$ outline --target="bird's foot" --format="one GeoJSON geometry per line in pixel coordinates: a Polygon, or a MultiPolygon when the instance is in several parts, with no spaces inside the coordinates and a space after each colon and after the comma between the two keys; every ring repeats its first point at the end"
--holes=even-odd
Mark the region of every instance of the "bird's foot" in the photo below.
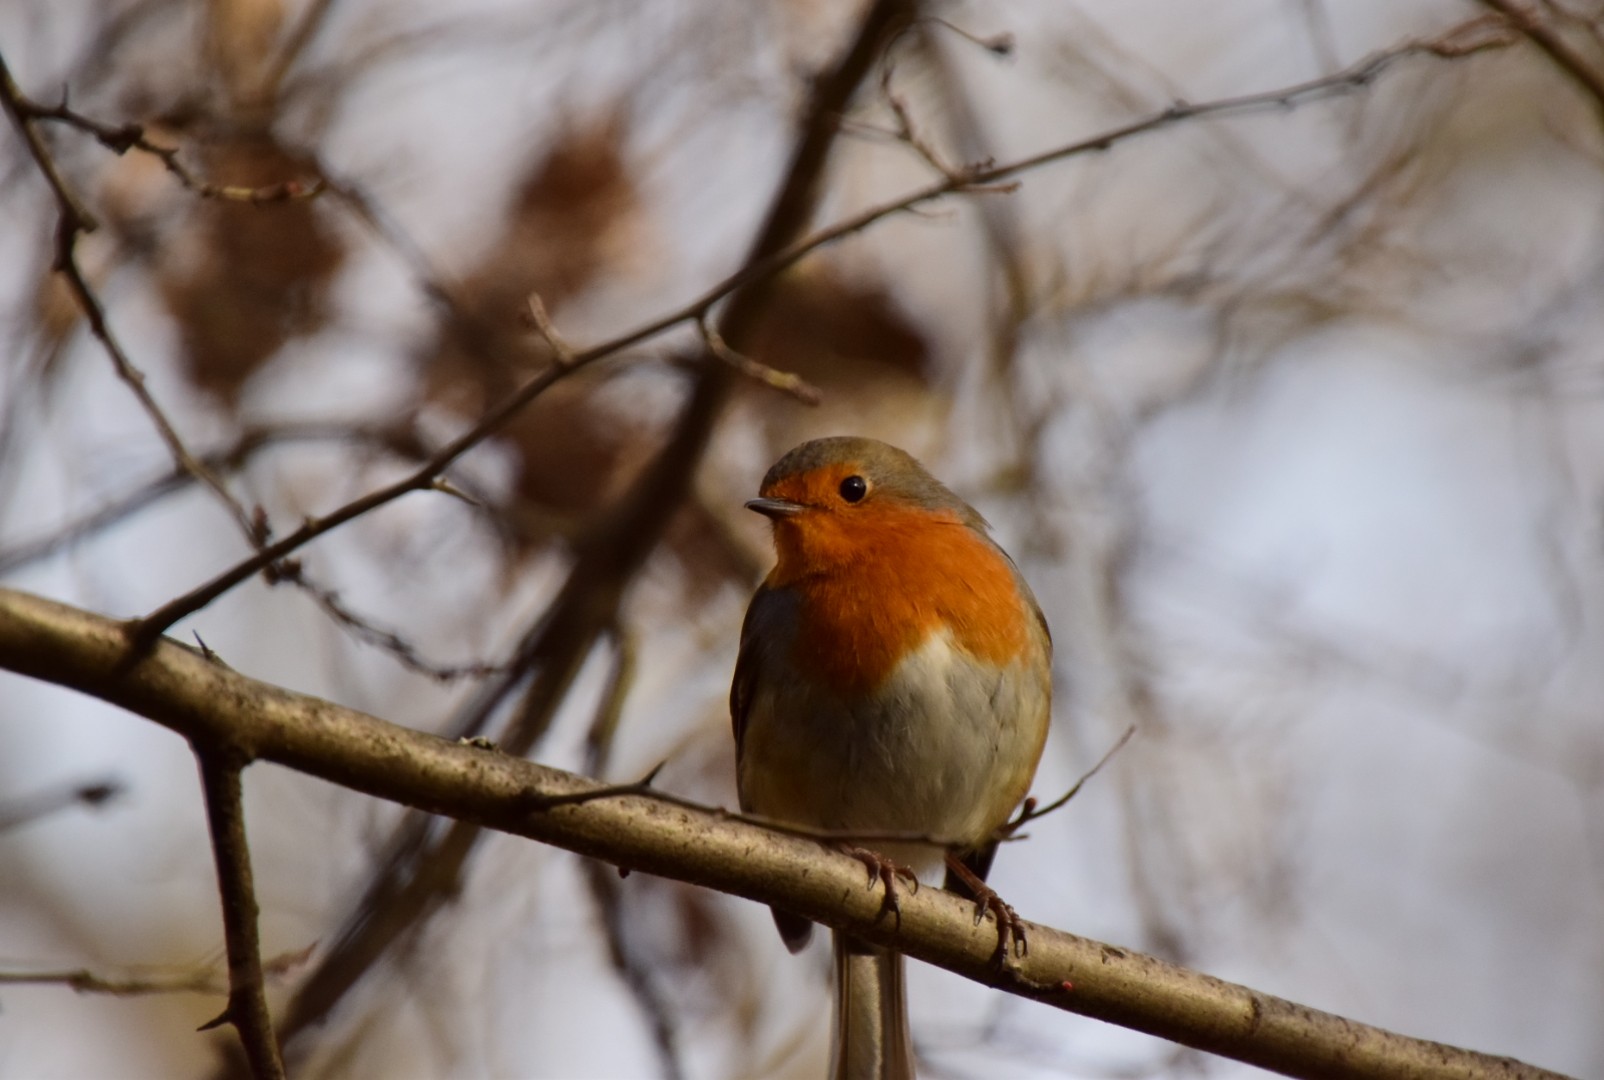
{"type": "Polygon", "coordinates": [[[997,922],[997,946],[993,958],[998,965],[1006,967],[1012,958],[1022,958],[1028,954],[1028,942],[1024,925],[1014,908],[1003,900],[998,893],[954,855],[949,853],[946,859],[948,868],[962,881],[974,898],[975,908],[974,922],[978,927],[989,911],[997,922]]]}
{"type": "Polygon", "coordinates": [[[867,886],[872,888],[877,881],[883,886],[884,893],[879,918],[889,914],[894,915],[900,928],[900,908],[899,893],[901,888],[898,879],[905,879],[911,886],[911,891],[917,892],[919,885],[918,877],[912,869],[870,849],[848,845],[843,845],[843,852],[864,864],[868,872],[867,886]]]}

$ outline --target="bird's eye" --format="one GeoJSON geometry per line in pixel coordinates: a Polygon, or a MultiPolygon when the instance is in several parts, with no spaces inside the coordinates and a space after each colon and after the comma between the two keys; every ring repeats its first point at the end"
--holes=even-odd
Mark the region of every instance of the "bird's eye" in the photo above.
{"type": "Polygon", "coordinates": [[[862,500],[868,492],[868,486],[864,478],[858,475],[852,475],[845,478],[840,484],[839,491],[842,498],[849,503],[856,503],[862,500]]]}

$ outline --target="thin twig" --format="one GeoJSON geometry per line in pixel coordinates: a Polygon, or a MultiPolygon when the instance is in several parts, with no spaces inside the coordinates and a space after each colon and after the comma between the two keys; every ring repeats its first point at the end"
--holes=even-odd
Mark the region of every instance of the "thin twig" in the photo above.
{"type": "MultiPolygon", "coordinates": [[[[118,376],[129,386],[176,462],[213,492],[248,537],[252,535],[251,517],[211,470],[195,458],[149,390],[144,374],[134,365],[110,327],[102,304],[77,262],[76,246],[79,236],[97,230],[98,222],[63,176],[34,124],[42,110],[22,94],[0,55],[0,102],[23,138],[39,170],[55,194],[58,210],[53,269],[65,279],[93,334],[112,361],[118,376]]],[[[68,113],[64,104],[58,111],[68,113]]]]}
{"type": "Polygon", "coordinates": [[[294,27],[265,69],[260,88],[264,96],[276,97],[284,79],[292,67],[326,24],[335,0],[310,0],[294,27]]]}
{"type": "MultiPolygon", "coordinates": [[[[61,173],[34,126],[37,120],[57,121],[89,133],[119,155],[133,148],[156,156],[184,186],[202,195],[260,203],[317,194],[318,184],[309,189],[295,181],[258,189],[224,187],[202,181],[178,161],[177,150],[150,143],[139,124],[111,126],[70,109],[65,101],[56,106],[43,106],[22,95],[0,56],[0,96],[57,198],[58,212],[54,269],[65,278],[93,333],[153,423],[179,468],[204,484],[229,511],[248,543],[260,553],[271,532],[264,512],[249,513],[207,464],[193,455],[148,388],[146,377],[134,364],[109,325],[103,305],[77,262],[77,238],[99,226],[61,173]]],[[[397,635],[375,628],[339,604],[336,594],[309,581],[299,567],[274,561],[263,566],[273,581],[291,581],[310,593],[321,608],[368,641],[390,650],[404,665],[442,679],[475,672],[481,665],[456,669],[430,664],[397,635]]]]}
{"type": "MultiPolygon", "coordinates": [[[[112,996],[136,996],[185,993],[208,994],[228,993],[228,984],[224,975],[216,970],[206,969],[171,974],[125,975],[108,975],[85,968],[71,969],[44,969],[32,971],[0,971],[0,985],[64,986],[82,994],[100,994],[112,996]]],[[[281,954],[263,961],[264,976],[270,981],[303,965],[316,943],[306,948],[281,954]]]]}
{"type": "MultiPolygon", "coordinates": [[[[259,452],[284,443],[346,442],[371,445],[414,460],[425,458],[419,435],[408,427],[394,423],[338,422],[311,421],[245,427],[229,445],[199,455],[199,460],[210,470],[221,474],[232,473],[244,467],[259,452]]],[[[70,522],[41,535],[15,542],[10,548],[0,549],[0,574],[8,573],[39,559],[55,553],[142,510],[163,497],[181,491],[198,477],[176,464],[165,473],[136,485],[124,485],[124,494],[70,522]]]]}
{"type": "Polygon", "coordinates": [[[95,336],[111,360],[119,377],[129,386],[181,470],[202,482],[222,503],[253,548],[260,550],[268,531],[264,513],[251,514],[227,489],[214,471],[192,454],[150,391],[144,373],[135,366],[111,328],[103,306],[76,259],[78,236],[97,230],[98,222],[63,176],[35,127],[36,120],[59,122],[93,135],[102,145],[120,155],[134,149],[156,156],[182,185],[202,196],[256,203],[278,202],[317,194],[321,184],[303,185],[298,180],[253,189],[207,183],[186,168],[177,158],[178,150],[151,143],[140,124],[108,125],[72,110],[64,99],[57,106],[45,106],[23,95],[0,55],[0,97],[57,200],[58,212],[53,269],[62,275],[95,336]]]}
{"type": "MultiPolygon", "coordinates": [[[[265,569],[271,583],[286,582],[301,588],[325,614],[364,643],[385,650],[403,667],[441,682],[486,675],[502,669],[502,665],[483,662],[448,664],[426,658],[414,644],[351,609],[336,591],[314,582],[296,560],[285,560],[265,569]]],[[[229,446],[198,457],[207,468],[219,472],[235,472],[260,450],[279,443],[333,441],[367,443],[415,460],[424,456],[417,432],[392,424],[310,422],[248,428],[229,446]]],[[[197,479],[194,473],[177,464],[168,473],[136,487],[122,497],[50,533],[0,552],[0,574],[10,572],[109,526],[197,479]]],[[[483,511],[485,501],[440,477],[431,486],[483,511]]],[[[252,523],[253,536],[265,536],[266,526],[258,512],[252,523]]]]}
{"type": "Polygon", "coordinates": [[[221,898],[229,972],[229,998],[226,1010],[199,1030],[230,1022],[239,1033],[254,1080],[284,1080],[285,1074],[265,995],[265,975],[260,953],[258,915],[243,811],[241,774],[245,758],[232,748],[208,747],[197,741],[192,744],[200,770],[221,898]]]}
{"type": "Polygon", "coordinates": [[[880,82],[880,92],[898,124],[893,136],[910,147],[938,174],[950,180],[958,174],[918,132],[914,124],[910,110],[901,97],[893,90],[892,81],[895,68],[889,61],[882,71],[880,82]]]}
{"type": "Polygon", "coordinates": [[[1136,732],[1135,724],[1129,726],[1109,750],[1060,797],[1042,808],[1037,809],[1034,799],[1027,799],[1016,817],[1003,828],[1005,838],[1013,838],[1018,829],[1027,823],[1036,820],[1060,809],[1074,798],[1086,783],[1094,777],[1130,740],[1136,732]]]}
{"type": "Polygon", "coordinates": [[[1536,10],[1522,0],[1480,0],[1484,5],[1499,13],[1516,29],[1542,51],[1591,98],[1596,109],[1604,115],[1604,75],[1570,46],[1556,29],[1536,10]]]}
{"type": "Polygon", "coordinates": [[[1014,34],[1007,32],[1001,32],[986,38],[982,38],[944,18],[931,16],[920,21],[941,27],[997,56],[1008,57],[1013,54],[1016,44],[1014,34]]]}
{"type": "Polygon", "coordinates": [[[697,319],[697,327],[709,352],[716,358],[744,376],[772,388],[788,394],[807,405],[816,406],[822,402],[822,391],[795,373],[781,371],[742,354],[729,347],[722,336],[711,324],[705,314],[697,319]]]}
{"type": "MultiPolygon", "coordinates": [[[[339,175],[324,162],[319,162],[318,169],[329,195],[350,210],[369,231],[399,256],[426,296],[447,308],[457,321],[459,328],[474,330],[479,324],[457,300],[455,282],[431,260],[419,242],[383,206],[373,195],[354,182],[339,175]]],[[[470,333],[470,345],[479,345],[480,335],[470,333]]]]}
{"type": "Polygon", "coordinates": [[[86,969],[53,970],[0,972],[0,985],[14,985],[65,986],[78,993],[90,993],[114,996],[135,996],[184,993],[214,994],[227,991],[226,982],[217,972],[203,971],[167,976],[105,976],[86,969]]]}
{"type": "Polygon", "coordinates": [[[370,620],[357,614],[345,604],[337,591],[319,585],[307,578],[298,560],[288,559],[268,570],[275,580],[289,581],[303,589],[324,613],[363,642],[380,648],[409,670],[441,682],[451,682],[465,677],[482,678],[503,670],[503,665],[479,661],[456,664],[443,664],[427,659],[417,647],[396,632],[377,626],[370,620]]]}
{"type": "Polygon", "coordinates": [[[201,197],[260,205],[313,198],[324,190],[324,181],[314,177],[311,181],[291,180],[255,187],[217,184],[203,179],[179,160],[180,148],[163,146],[150,140],[143,125],[135,123],[112,124],[92,118],[71,108],[65,99],[55,105],[45,105],[21,93],[5,70],[4,61],[0,57],[0,72],[5,72],[7,106],[17,123],[40,121],[59,123],[90,135],[102,146],[120,156],[134,149],[157,158],[182,187],[201,197]]]}
{"type": "Polygon", "coordinates": [[[559,334],[552,323],[543,301],[537,293],[531,293],[526,300],[526,314],[530,323],[539,333],[552,351],[555,363],[562,368],[572,366],[574,359],[574,351],[559,334]]]}
{"type": "Polygon", "coordinates": [[[940,849],[954,848],[961,844],[957,839],[921,832],[896,830],[860,831],[812,827],[753,813],[728,810],[655,788],[655,779],[666,765],[666,761],[655,766],[644,776],[637,780],[555,795],[530,793],[519,799],[519,805],[532,813],[547,813],[560,808],[578,806],[601,800],[633,797],[650,799],[668,805],[750,824],[790,836],[828,843],[873,843],[925,845],[940,849]]]}

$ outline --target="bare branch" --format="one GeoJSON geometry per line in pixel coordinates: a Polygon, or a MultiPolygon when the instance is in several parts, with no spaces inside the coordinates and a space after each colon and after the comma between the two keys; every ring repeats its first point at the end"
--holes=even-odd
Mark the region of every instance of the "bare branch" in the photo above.
{"type": "MultiPolygon", "coordinates": [[[[149,390],[144,374],[133,364],[110,327],[102,304],[77,263],[76,248],[78,236],[97,230],[98,222],[63,176],[34,124],[42,109],[23,96],[0,55],[0,102],[23,138],[39,170],[56,196],[58,211],[53,269],[62,275],[95,336],[112,361],[119,377],[129,386],[177,463],[201,481],[230,512],[247,536],[251,535],[250,519],[243,507],[225,488],[216,475],[193,456],[149,390]]],[[[58,111],[67,113],[64,104],[58,111]]]]}
{"type": "MultiPolygon", "coordinates": [[[[289,180],[258,187],[216,184],[203,179],[179,160],[180,148],[163,146],[150,140],[143,125],[135,123],[112,124],[97,120],[69,107],[66,100],[52,106],[44,105],[22,94],[6,71],[4,77],[8,111],[19,125],[40,121],[59,123],[90,135],[102,146],[120,156],[133,149],[157,158],[180,185],[200,197],[260,205],[314,198],[324,190],[326,184],[318,177],[309,181],[289,180]]],[[[4,60],[0,57],[0,71],[4,71],[4,60]]]]}
{"type": "MultiPolygon", "coordinates": [[[[83,968],[8,971],[0,971],[0,985],[64,986],[77,993],[100,994],[120,997],[188,993],[213,995],[229,993],[225,974],[209,968],[169,974],[130,974],[110,975],[83,968]]],[[[276,956],[263,961],[263,972],[268,981],[282,976],[304,963],[311,951],[310,947],[276,956]]]]}
{"type": "Polygon", "coordinates": [[[1594,105],[1604,117],[1604,73],[1593,66],[1567,42],[1558,30],[1537,10],[1523,0],[1480,0],[1483,4],[1502,15],[1509,23],[1541,50],[1592,99],[1594,105]]]}
{"type": "MultiPolygon", "coordinates": [[[[409,670],[441,682],[449,682],[464,678],[481,678],[505,669],[503,665],[479,661],[454,664],[445,664],[425,658],[418,648],[396,631],[382,628],[352,610],[341,598],[337,591],[319,585],[307,578],[298,560],[290,559],[269,568],[272,582],[287,581],[299,586],[326,615],[362,642],[380,648],[409,670]]],[[[447,491],[471,504],[473,500],[438,480],[434,488],[447,491]]]]}
{"type": "Polygon", "coordinates": [[[555,363],[563,367],[573,366],[574,354],[572,349],[557,332],[541,299],[538,294],[530,293],[526,303],[526,315],[531,325],[536,328],[552,352],[555,363]]]}
{"type": "MultiPolygon", "coordinates": [[[[420,435],[405,425],[328,422],[309,422],[247,428],[230,445],[198,457],[207,468],[221,473],[238,470],[263,449],[285,443],[326,441],[363,443],[415,460],[424,457],[420,435]]],[[[502,669],[485,661],[448,664],[430,659],[397,632],[381,628],[346,604],[337,592],[314,582],[296,560],[285,560],[265,569],[271,583],[290,583],[303,590],[324,613],[363,643],[382,649],[408,669],[442,682],[486,675],[502,669]]],[[[21,542],[9,550],[0,550],[0,574],[12,571],[108,527],[196,480],[195,474],[176,464],[169,472],[134,488],[121,498],[43,536],[21,542]]],[[[485,501],[439,477],[431,487],[484,511],[485,501]]],[[[266,525],[259,510],[252,523],[252,539],[266,535],[266,525]]]]}
{"type": "Polygon", "coordinates": [[[291,68],[327,23],[329,15],[334,5],[334,0],[310,0],[294,27],[265,69],[262,78],[262,91],[267,97],[275,96],[291,68]]]}
{"type": "Polygon", "coordinates": [[[526,809],[528,793],[557,797],[595,788],[595,782],[507,755],[491,754],[247,678],[165,638],[130,668],[120,623],[17,591],[0,589],[0,667],[83,691],[150,718],[201,745],[227,744],[351,789],[547,843],[625,867],[710,887],[795,912],[993,987],[1289,1075],[1326,1078],[1507,1079],[1558,1080],[1558,1074],[1519,1062],[1398,1035],[1181,968],[1132,951],[1029,924],[1030,954],[1003,969],[992,963],[997,932],[974,922],[969,901],[933,887],[900,897],[900,919],[885,920],[879,891],[864,889],[862,863],[837,851],[736,821],[635,798],[604,799],[533,814],[526,809]]]}
{"type": "Polygon", "coordinates": [[[1023,825],[1057,811],[1066,805],[1075,797],[1088,781],[1098,774],[1117,753],[1124,748],[1136,732],[1136,725],[1129,726],[1104,755],[1068,789],[1066,793],[1044,807],[1038,809],[1033,798],[1026,800],[1016,818],[1003,827],[1006,836],[1013,836],[1023,825]]]}
{"type": "Polygon", "coordinates": [[[166,976],[106,976],[84,969],[0,972],[0,985],[54,985],[67,987],[78,993],[90,993],[114,996],[140,996],[162,994],[191,993],[210,994],[227,992],[226,983],[217,972],[204,971],[166,976]]]}
{"type": "Polygon", "coordinates": [[[1017,45],[1013,34],[1004,31],[987,38],[982,38],[944,18],[929,16],[919,21],[943,28],[999,57],[1007,57],[1012,55],[1017,45]]]}
{"type": "MultiPolygon", "coordinates": [[[[254,1080],[284,1080],[285,1075],[265,995],[265,976],[259,946],[258,915],[243,811],[241,773],[248,757],[235,748],[234,741],[197,737],[191,740],[201,777],[221,899],[229,970],[229,1002],[223,1013],[199,1029],[204,1031],[228,1022],[235,1027],[244,1046],[254,1080]]],[[[208,659],[201,661],[217,671],[220,667],[208,659]]]]}
{"type": "Polygon", "coordinates": [[[957,171],[947,163],[917,130],[908,107],[892,86],[894,67],[889,62],[883,69],[880,81],[880,91],[898,125],[893,136],[909,146],[938,174],[949,179],[957,177],[957,171]]]}
{"type": "MultiPolygon", "coordinates": [[[[344,442],[370,445],[405,459],[419,460],[426,457],[418,433],[407,424],[315,421],[252,426],[244,429],[230,444],[200,455],[199,460],[214,473],[227,474],[243,468],[261,451],[288,443],[344,442]]],[[[0,549],[0,574],[8,573],[81,541],[142,510],[165,496],[181,491],[198,477],[177,464],[165,473],[136,485],[129,485],[124,494],[57,529],[15,542],[10,548],[0,549]]]]}
{"type": "Polygon", "coordinates": [[[815,386],[796,374],[778,370],[737,352],[730,347],[705,316],[697,319],[697,327],[709,352],[716,358],[744,376],[772,388],[788,394],[804,404],[816,406],[822,402],[822,392],[815,386]]]}

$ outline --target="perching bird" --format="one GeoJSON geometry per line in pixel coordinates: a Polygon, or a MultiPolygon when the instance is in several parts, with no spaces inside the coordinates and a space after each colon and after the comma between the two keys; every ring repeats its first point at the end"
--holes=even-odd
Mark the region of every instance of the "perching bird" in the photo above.
{"type": "MultiPolygon", "coordinates": [[[[1000,828],[1029,789],[1048,731],[1051,689],[1051,641],[1039,606],[1011,560],[990,538],[986,521],[905,452],[874,439],[837,436],[795,447],[770,469],[749,508],[772,519],[777,561],[748,608],[731,693],[740,804],[745,811],[846,835],[895,832],[950,840],[949,867],[961,857],[979,888],[1000,828]]],[[[837,1000],[833,1078],[849,1080],[913,1077],[901,956],[838,932],[834,940],[837,1000]]],[[[944,852],[927,844],[875,844],[879,854],[923,872],[940,864],[944,852]]],[[[776,909],[775,922],[793,953],[807,943],[811,922],[776,909]]],[[[895,881],[881,866],[888,890],[895,881]]]]}

